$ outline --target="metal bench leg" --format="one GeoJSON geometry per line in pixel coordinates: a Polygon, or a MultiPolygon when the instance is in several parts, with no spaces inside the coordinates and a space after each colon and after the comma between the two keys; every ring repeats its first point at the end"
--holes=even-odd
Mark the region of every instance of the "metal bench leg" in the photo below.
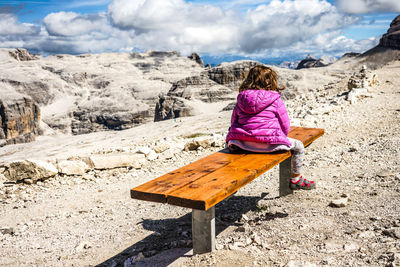
{"type": "Polygon", "coordinates": [[[207,253],[215,250],[215,206],[205,211],[192,209],[192,230],[193,250],[193,254],[198,254],[207,253]]]}
{"type": "Polygon", "coordinates": [[[279,164],[279,196],[282,197],[293,193],[289,186],[289,182],[291,177],[291,157],[290,157],[279,164]]]}

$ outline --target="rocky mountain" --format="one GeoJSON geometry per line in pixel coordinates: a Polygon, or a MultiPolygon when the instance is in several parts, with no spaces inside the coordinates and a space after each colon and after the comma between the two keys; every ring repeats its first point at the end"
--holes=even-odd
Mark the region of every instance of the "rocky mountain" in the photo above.
{"type": "Polygon", "coordinates": [[[381,46],[386,47],[398,49],[400,49],[400,15],[399,15],[391,22],[390,27],[387,32],[387,33],[382,36],[379,43],[381,46]]]}
{"type": "Polygon", "coordinates": [[[335,57],[329,56],[323,56],[319,59],[310,54],[306,56],[306,58],[300,61],[297,66],[296,69],[310,68],[317,67],[323,67],[333,63],[337,60],[335,57]]]}
{"type": "MultiPolygon", "coordinates": [[[[0,67],[0,80],[2,84],[0,88],[0,101],[10,103],[11,100],[5,98],[6,95],[14,95],[26,100],[27,105],[33,104],[35,108],[40,107],[41,113],[42,127],[52,131],[70,134],[80,134],[109,129],[120,130],[154,119],[154,110],[159,94],[166,93],[174,83],[186,77],[198,75],[204,70],[196,57],[192,59],[180,55],[176,52],[162,52],[152,51],[144,53],[114,53],[76,56],[68,55],[55,55],[44,58],[31,54],[24,49],[0,49],[0,59],[3,63],[0,67]]],[[[32,121],[31,125],[39,125],[32,121]]],[[[3,134],[9,139],[9,134],[3,134]]],[[[22,109],[21,104],[17,105],[22,109]]]]}
{"type": "Polygon", "coordinates": [[[173,84],[173,85],[166,95],[161,95],[156,106],[154,121],[157,121],[179,117],[193,115],[198,113],[190,100],[199,100],[205,103],[229,100],[234,100],[236,96],[235,93],[240,84],[246,76],[251,67],[261,63],[254,61],[238,61],[230,63],[223,63],[213,68],[204,71],[199,75],[188,77],[181,80],[173,84]]]}

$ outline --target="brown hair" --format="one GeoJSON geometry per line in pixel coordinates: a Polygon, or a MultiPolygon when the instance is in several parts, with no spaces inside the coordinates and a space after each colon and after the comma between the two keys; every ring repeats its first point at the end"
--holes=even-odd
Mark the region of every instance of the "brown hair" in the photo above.
{"type": "Polygon", "coordinates": [[[285,89],[285,87],[279,88],[277,82],[278,76],[276,72],[270,68],[262,65],[258,65],[252,68],[251,68],[246,78],[242,83],[239,88],[239,92],[250,89],[257,90],[265,90],[276,91],[278,92],[285,89]]]}

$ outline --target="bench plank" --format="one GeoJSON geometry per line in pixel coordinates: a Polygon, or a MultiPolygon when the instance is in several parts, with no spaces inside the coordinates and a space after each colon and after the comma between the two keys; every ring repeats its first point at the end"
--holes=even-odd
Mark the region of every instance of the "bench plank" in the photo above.
{"type": "MultiPolygon", "coordinates": [[[[131,197],[137,199],[165,203],[196,209],[206,210],[235,192],[240,188],[274,166],[291,156],[290,152],[285,152],[273,154],[229,154],[226,150],[222,150],[185,166],[139,186],[131,190],[131,197]]],[[[296,127],[291,127],[289,137],[299,139],[306,146],[325,133],[323,129],[296,127]]]]}
{"type": "Polygon", "coordinates": [[[167,195],[176,190],[224,166],[246,155],[244,154],[230,154],[226,152],[217,152],[210,155],[162,176],[139,186],[131,190],[131,197],[137,199],[163,203],[167,202],[167,195]]]}
{"type": "Polygon", "coordinates": [[[167,198],[167,203],[175,205],[194,209],[207,210],[227,197],[234,193],[239,189],[263,173],[291,156],[291,152],[283,152],[285,153],[273,154],[249,154],[227,165],[223,168],[219,169],[212,173],[202,177],[199,179],[171,193],[167,198]]]}

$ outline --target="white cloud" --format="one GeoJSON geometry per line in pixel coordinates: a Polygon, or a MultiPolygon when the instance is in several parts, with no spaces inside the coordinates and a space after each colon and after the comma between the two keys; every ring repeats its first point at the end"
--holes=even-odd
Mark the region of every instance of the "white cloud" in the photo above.
{"type": "Polygon", "coordinates": [[[56,13],[52,13],[46,16],[43,21],[47,31],[50,35],[59,36],[76,36],[85,34],[97,31],[100,32],[104,31],[105,29],[109,30],[110,26],[109,26],[107,21],[107,17],[103,13],[88,15],[81,15],[74,12],[60,12],[56,13]]]}
{"type": "Polygon", "coordinates": [[[18,22],[18,18],[15,15],[11,14],[4,13],[0,13],[0,36],[3,35],[12,35],[16,36],[25,35],[30,35],[37,34],[40,28],[36,26],[31,24],[23,23],[18,22]]]}
{"type": "Polygon", "coordinates": [[[319,33],[339,29],[356,22],[360,19],[352,16],[344,15],[338,12],[336,8],[325,1],[313,0],[291,1],[283,1],[273,0],[270,4],[258,6],[255,10],[248,11],[244,25],[241,43],[242,50],[249,52],[256,52],[263,49],[288,46],[296,42],[305,41],[319,33]]]}
{"type": "Polygon", "coordinates": [[[369,13],[388,12],[400,12],[400,1],[398,0],[342,0],[338,0],[337,3],[339,9],[351,14],[365,14],[369,13]]]}
{"type": "MultiPolygon", "coordinates": [[[[258,0],[235,0],[234,4],[250,4],[247,12],[243,12],[211,4],[189,3],[182,0],[114,0],[108,7],[108,13],[82,14],[71,12],[63,12],[51,13],[44,18],[42,28],[20,23],[15,16],[9,14],[11,23],[17,30],[11,31],[12,27],[6,27],[11,33],[0,38],[0,47],[12,44],[25,47],[41,53],[80,53],[120,51],[127,51],[133,47],[143,50],[177,50],[184,54],[192,52],[215,54],[238,54],[242,55],[255,54],[273,55],[281,52],[299,53],[313,49],[317,51],[337,51],[344,47],[350,51],[355,51],[364,45],[341,36],[337,30],[359,21],[359,17],[342,13],[334,6],[324,0],[273,0],[260,5],[258,0]],[[15,37],[20,34],[20,38],[15,37]]],[[[2,29],[1,22],[6,19],[0,17],[0,29],[2,29]]]]}

